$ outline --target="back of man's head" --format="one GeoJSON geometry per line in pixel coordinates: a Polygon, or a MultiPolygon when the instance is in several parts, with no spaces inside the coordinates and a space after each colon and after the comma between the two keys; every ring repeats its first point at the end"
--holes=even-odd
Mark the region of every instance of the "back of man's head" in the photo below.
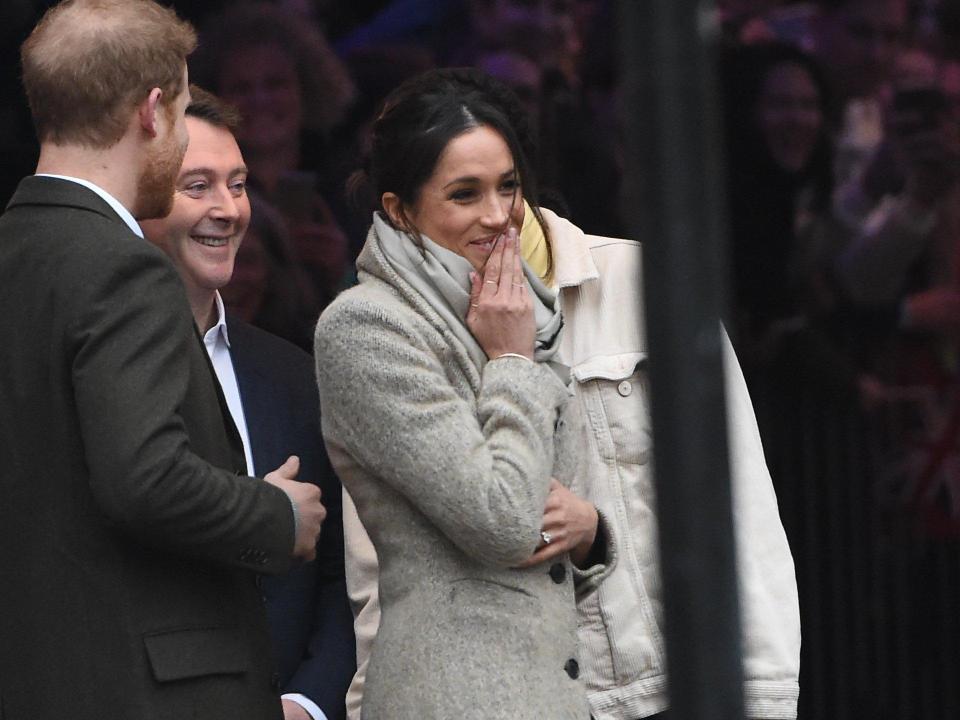
{"type": "Polygon", "coordinates": [[[181,92],[186,58],[196,46],[196,35],[190,24],[179,19],[173,11],[150,0],[64,0],[45,14],[21,48],[23,80],[39,141],[60,144],[74,144],[97,148],[109,148],[123,137],[132,112],[154,87],[163,91],[161,105],[166,106],[181,92]]]}

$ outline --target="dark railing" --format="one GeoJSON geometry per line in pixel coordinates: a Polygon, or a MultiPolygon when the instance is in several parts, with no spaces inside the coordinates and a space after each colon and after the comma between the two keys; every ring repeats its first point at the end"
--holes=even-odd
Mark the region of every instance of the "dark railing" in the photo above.
{"type": "Polygon", "coordinates": [[[735,720],[743,716],[739,622],[727,457],[719,309],[722,301],[722,192],[718,124],[713,77],[715,30],[701,3],[694,0],[623,0],[620,4],[620,39],[626,136],[625,217],[632,236],[644,240],[644,276],[650,368],[654,461],[665,607],[665,635],[672,717],[676,720],[735,720]]]}
{"type": "Polygon", "coordinates": [[[814,392],[790,394],[762,389],[754,395],[782,518],[796,561],[803,633],[800,714],[802,720],[860,720],[956,720],[960,715],[960,463],[956,430],[949,422],[954,403],[960,400],[960,391],[930,388],[894,389],[891,400],[867,410],[854,403],[843,404],[814,392]]]}

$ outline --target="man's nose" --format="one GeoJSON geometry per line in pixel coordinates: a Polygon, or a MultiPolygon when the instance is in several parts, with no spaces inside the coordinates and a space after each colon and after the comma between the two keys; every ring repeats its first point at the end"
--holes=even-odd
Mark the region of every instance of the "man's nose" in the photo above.
{"type": "Polygon", "coordinates": [[[235,221],[239,216],[239,205],[230,188],[223,186],[218,189],[215,203],[211,210],[212,215],[218,219],[228,221],[235,221]]]}

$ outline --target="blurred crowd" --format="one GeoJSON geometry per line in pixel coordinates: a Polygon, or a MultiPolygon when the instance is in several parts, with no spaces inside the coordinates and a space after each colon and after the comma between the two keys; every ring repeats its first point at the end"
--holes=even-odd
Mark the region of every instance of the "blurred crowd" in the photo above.
{"type": "MultiPolygon", "coordinates": [[[[960,219],[956,184],[960,131],[960,4],[954,0],[822,0],[816,3],[767,0],[720,0],[724,38],[720,70],[725,110],[732,283],[729,323],[755,392],[800,377],[809,388],[872,406],[894,396],[900,387],[945,382],[954,375],[955,335],[960,322],[960,269],[953,239],[960,219]]],[[[312,323],[331,297],[353,281],[353,261],[369,227],[369,198],[349,197],[348,183],[379,102],[398,82],[431,66],[476,65],[510,85],[526,105],[537,142],[536,162],[548,205],[592,234],[625,235],[619,215],[622,133],[618,110],[616,3],[607,0],[393,0],[172,3],[201,29],[201,47],[191,62],[191,79],[238,105],[244,119],[239,138],[251,173],[256,225],[242,248],[227,302],[243,317],[310,350],[312,323]]],[[[24,104],[8,103],[0,115],[1,195],[7,199],[19,177],[30,172],[36,153],[24,104]]],[[[7,34],[23,34],[49,2],[18,0],[7,4],[7,34]]],[[[6,68],[16,67],[17,36],[9,38],[6,68]]],[[[16,74],[7,73],[8,97],[19,94],[16,74]]]]}
{"type": "Polygon", "coordinates": [[[719,67],[724,108],[731,285],[729,323],[747,376],[783,518],[797,564],[803,634],[800,717],[928,718],[954,716],[959,698],[948,688],[960,665],[960,654],[949,611],[960,593],[956,568],[960,566],[960,277],[960,4],[952,0],[826,0],[800,3],[732,0],[723,4],[724,47],[719,67]]]}
{"type": "MultiPolygon", "coordinates": [[[[799,444],[809,444],[811,415],[784,411],[805,405],[819,424],[839,415],[847,417],[848,447],[878,440],[876,418],[897,420],[884,423],[887,462],[901,469],[896,490],[904,504],[922,504],[927,532],[954,537],[960,527],[953,468],[956,403],[960,313],[960,3],[901,0],[838,0],[818,3],[728,2],[724,8],[725,47],[720,65],[725,112],[732,280],[731,321],[771,455],[796,459],[799,444]]],[[[877,469],[878,474],[893,475],[891,466],[877,469]]]]}

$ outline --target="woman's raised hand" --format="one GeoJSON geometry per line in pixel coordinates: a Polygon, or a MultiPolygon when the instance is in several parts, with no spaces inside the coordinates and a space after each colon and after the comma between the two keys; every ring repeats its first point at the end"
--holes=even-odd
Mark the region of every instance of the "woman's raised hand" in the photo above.
{"type": "Polygon", "coordinates": [[[467,326],[491,361],[506,353],[522,355],[532,360],[534,355],[535,327],[532,302],[529,295],[521,264],[518,234],[516,228],[512,227],[504,234],[499,236],[481,273],[471,273],[470,307],[466,319],[467,326]]]}

